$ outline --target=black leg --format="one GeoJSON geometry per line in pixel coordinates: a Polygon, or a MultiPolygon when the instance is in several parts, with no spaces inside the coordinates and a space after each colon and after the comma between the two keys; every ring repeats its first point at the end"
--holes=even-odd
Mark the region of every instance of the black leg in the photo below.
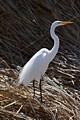
{"type": "Polygon", "coordinates": [[[42,87],[41,81],[42,81],[41,79],[39,85],[40,91],[41,103],[42,101],[42,89],[41,85],[42,87]]]}
{"type": "Polygon", "coordinates": [[[33,80],[33,99],[35,96],[35,80],[33,80]]]}

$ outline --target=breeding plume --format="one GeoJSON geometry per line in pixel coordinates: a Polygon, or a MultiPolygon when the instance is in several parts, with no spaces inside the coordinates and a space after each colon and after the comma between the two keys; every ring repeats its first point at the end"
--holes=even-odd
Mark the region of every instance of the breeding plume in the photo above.
{"type": "Polygon", "coordinates": [[[21,71],[19,75],[19,78],[18,85],[23,84],[25,86],[27,86],[32,80],[33,82],[33,86],[34,84],[34,80],[40,81],[39,87],[40,85],[40,90],[41,102],[42,100],[42,96],[41,85],[41,81],[43,77],[43,76],[45,73],[48,67],[49,63],[53,60],[57,53],[59,48],[59,39],[57,35],[55,33],[55,29],[56,27],[68,24],[72,24],[74,22],[62,21],[56,21],[52,23],[50,30],[50,34],[52,38],[54,41],[54,45],[51,50],[49,50],[45,48],[43,48],[36,53],[24,66],[21,71]]]}

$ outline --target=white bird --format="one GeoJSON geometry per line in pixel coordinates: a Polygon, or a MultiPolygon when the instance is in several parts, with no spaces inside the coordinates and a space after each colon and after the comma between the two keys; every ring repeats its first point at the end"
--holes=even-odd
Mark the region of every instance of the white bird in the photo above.
{"type": "MultiPolygon", "coordinates": [[[[43,76],[45,73],[48,67],[49,63],[53,60],[57,53],[59,48],[59,39],[57,35],[55,33],[55,28],[59,26],[68,24],[72,24],[74,22],[64,21],[56,21],[52,23],[50,30],[50,34],[51,36],[54,41],[54,45],[51,50],[49,50],[45,48],[43,48],[36,53],[24,66],[21,71],[19,75],[19,78],[18,85],[23,84],[24,86],[28,86],[28,85],[30,82],[35,80],[40,81],[40,90],[41,100],[42,102],[42,98],[41,85],[41,80],[43,77],[43,76]]],[[[33,84],[34,86],[34,81],[33,84]]]]}

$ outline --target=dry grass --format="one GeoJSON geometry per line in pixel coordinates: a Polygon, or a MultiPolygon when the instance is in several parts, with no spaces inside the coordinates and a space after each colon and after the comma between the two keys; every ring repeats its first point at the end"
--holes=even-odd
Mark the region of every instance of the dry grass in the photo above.
{"type": "Polygon", "coordinates": [[[59,51],[65,55],[66,55],[66,58],[74,64],[78,64],[78,60],[80,60],[79,53],[80,55],[80,50],[79,52],[80,47],[79,36],[80,36],[79,27],[79,23],[80,19],[79,14],[79,8],[78,8],[80,3],[78,1],[76,2],[71,0],[67,0],[67,2],[63,1],[64,0],[59,1],[57,0],[53,2],[51,1],[46,0],[42,1],[38,1],[34,0],[35,1],[28,0],[30,1],[23,0],[25,1],[20,0],[15,2],[16,1],[11,0],[6,2],[1,0],[0,3],[0,44],[1,50],[0,48],[1,57],[5,59],[9,64],[24,65],[24,62],[25,64],[27,60],[29,60],[32,55],[41,48],[44,47],[48,48],[49,49],[52,47],[53,43],[51,40],[50,33],[49,35],[50,27],[51,23],[55,20],[67,20],[75,22],[74,25],[67,26],[58,28],[56,32],[60,38],[61,43],[59,51]]]}
{"type": "Polygon", "coordinates": [[[20,0],[16,1],[12,0],[8,0],[3,1],[1,0],[0,3],[0,58],[0,95],[0,116],[1,120],[6,120],[4,119],[13,120],[30,120],[34,119],[49,120],[79,120],[80,118],[80,82],[80,41],[79,42],[80,34],[80,26],[79,28],[80,22],[80,9],[79,11],[80,4],[79,0],[75,1],[76,0],[65,0],[67,1],[61,0],[53,0],[55,1],[49,0],[40,1],[34,0],[35,1],[29,0],[20,0]],[[36,96],[34,100],[33,98],[33,94],[32,83],[27,87],[28,91],[23,86],[19,87],[17,87],[12,84],[13,82],[17,76],[18,72],[16,69],[11,69],[11,67],[18,68],[19,68],[19,65],[22,66],[30,59],[32,55],[36,53],[36,51],[37,51],[43,47],[45,47],[49,49],[51,49],[53,42],[51,38],[49,32],[51,23],[55,20],[67,20],[75,22],[74,25],[69,26],[61,27],[56,30],[56,32],[60,39],[60,47],[59,52],[54,61],[50,64],[47,74],[44,78],[45,80],[43,83],[43,101],[44,101],[41,105],[40,100],[39,91],[38,87],[38,83],[36,83],[36,96]]]}
{"type": "MultiPolygon", "coordinates": [[[[33,98],[33,89],[32,84],[31,82],[27,88],[20,86],[18,87],[12,84],[14,82],[14,78],[17,76],[18,72],[14,71],[15,70],[9,68],[5,69],[1,68],[0,71],[1,75],[0,76],[0,118],[3,120],[7,118],[7,119],[12,120],[14,119],[19,120],[30,120],[34,119],[49,120],[79,120],[80,118],[80,90],[79,92],[80,87],[76,85],[80,83],[80,82],[78,79],[76,82],[76,78],[74,72],[80,72],[76,67],[76,69],[71,67],[71,69],[68,68],[68,72],[63,71],[58,68],[54,70],[55,76],[51,76],[49,76],[53,78],[51,79],[47,76],[44,77],[43,86],[42,84],[43,94],[43,103],[40,102],[40,94],[38,86],[39,86],[37,82],[36,85],[36,95],[34,99],[33,98]],[[69,72],[69,71],[73,73],[72,76],[69,72]],[[58,76],[58,78],[54,77],[57,76],[58,76]],[[64,83],[66,84],[62,84],[62,83],[64,83]],[[73,71],[70,71],[71,70],[73,71]],[[62,79],[62,82],[61,81],[62,79]]],[[[49,73],[53,68],[49,69],[48,70],[48,75],[49,73]]],[[[2,61],[3,65],[4,64],[3,62],[5,61],[2,61]]]]}

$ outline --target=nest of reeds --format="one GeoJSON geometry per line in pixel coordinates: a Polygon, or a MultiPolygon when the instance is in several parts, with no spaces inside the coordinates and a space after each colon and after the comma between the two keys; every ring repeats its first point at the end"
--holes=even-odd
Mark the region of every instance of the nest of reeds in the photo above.
{"type": "Polygon", "coordinates": [[[79,89],[80,91],[80,62],[79,64],[80,58],[80,43],[79,39],[80,35],[80,26],[79,28],[80,21],[79,8],[80,4],[79,0],[75,1],[69,0],[65,1],[61,0],[53,0],[55,1],[49,0],[40,1],[34,0],[35,1],[29,0],[25,0],[13,1],[15,0],[3,1],[1,0],[0,3],[0,119],[2,120],[6,119],[13,120],[13,119],[20,120],[29,120],[33,119],[50,120],[79,120],[80,118],[80,97],[79,99],[80,94],[79,89]],[[43,103],[40,102],[40,94],[38,86],[38,84],[36,81],[36,95],[33,99],[33,89],[32,84],[31,82],[27,88],[23,86],[21,86],[17,87],[13,84],[18,75],[18,70],[19,66],[23,66],[35,53],[43,47],[49,48],[50,50],[53,45],[53,40],[51,39],[49,31],[50,31],[50,27],[51,23],[56,20],[64,20],[73,21],[74,25],[62,27],[61,27],[55,30],[60,39],[60,47],[59,52],[56,57],[51,63],[45,75],[42,87],[43,91],[43,103]]]}

